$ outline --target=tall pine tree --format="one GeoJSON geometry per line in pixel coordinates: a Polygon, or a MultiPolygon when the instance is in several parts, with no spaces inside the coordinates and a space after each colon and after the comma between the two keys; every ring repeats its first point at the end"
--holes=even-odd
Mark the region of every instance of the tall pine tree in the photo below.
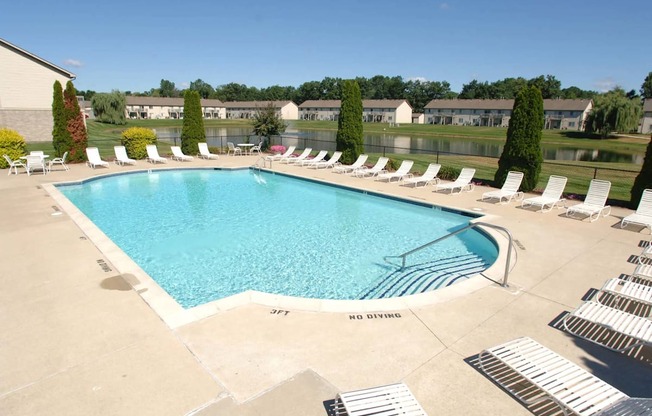
{"type": "Polygon", "coordinates": [[[198,154],[198,143],[206,141],[206,135],[204,127],[200,96],[198,92],[193,90],[186,90],[184,94],[184,113],[181,136],[181,147],[183,154],[198,154]]]}
{"type": "Polygon", "coordinates": [[[341,151],[342,155],[341,159],[343,164],[352,164],[364,151],[362,118],[363,110],[361,94],[358,83],[354,80],[345,80],[342,84],[342,96],[340,112],[338,122],[338,129],[336,139],[336,150],[341,151]]]}
{"type": "Polygon", "coordinates": [[[86,133],[86,127],[84,116],[79,108],[79,103],[77,100],[77,91],[71,81],[66,82],[66,89],[63,93],[63,98],[64,114],[66,122],[66,129],[70,135],[70,139],[69,148],[64,150],[68,150],[68,159],[72,162],[81,162],[86,160],[86,146],[88,146],[88,133],[86,133]]]}
{"type": "Polygon", "coordinates": [[[52,108],[53,122],[52,139],[56,157],[60,157],[70,148],[71,138],[66,126],[65,112],[63,90],[61,83],[57,79],[53,86],[53,95],[52,108]]]}
{"type": "Polygon", "coordinates": [[[507,132],[506,142],[498,164],[498,169],[495,174],[494,181],[496,186],[500,187],[504,182],[509,171],[513,170],[523,172],[524,176],[520,189],[525,192],[533,190],[537,183],[543,160],[541,145],[542,132],[544,125],[544,115],[542,94],[536,86],[523,87],[516,96],[507,132]]]}

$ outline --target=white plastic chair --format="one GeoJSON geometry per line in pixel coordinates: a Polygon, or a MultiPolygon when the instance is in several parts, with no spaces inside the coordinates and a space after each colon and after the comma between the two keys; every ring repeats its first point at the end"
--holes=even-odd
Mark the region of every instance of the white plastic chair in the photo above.
{"type": "Polygon", "coordinates": [[[198,145],[199,152],[198,157],[206,159],[219,159],[219,155],[211,153],[206,142],[199,142],[198,145]]]}
{"type": "Polygon", "coordinates": [[[9,168],[8,175],[10,175],[13,169],[15,174],[17,175],[18,173],[18,167],[21,167],[26,168],[26,165],[20,160],[12,160],[8,155],[4,154],[3,156],[7,162],[9,168]]]}
{"type": "Polygon", "coordinates": [[[288,164],[292,164],[303,160],[308,157],[312,151],[312,148],[306,148],[300,155],[296,156],[290,156],[281,160],[281,162],[288,164]]]}
{"type": "Polygon", "coordinates": [[[86,149],[87,159],[88,157],[87,165],[94,169],[98,166],[102,166],[109,167],[109,163],[102,160],[101,159],[98,148],[96,147],[88,147],[86,149]]]}
{"type": "Polygon", "coordinates": [[[242,150],[240,147],[236,147],[233,142],[227,142],[227,149],[228,147],[227,155],[233,153],[234,157],[237,153],[238,154],[242,155],[242,150]]]}
{"type": "Polygon", "coordinates": [[[281,154],[273,155],[269,155],[265,157],[266,160],[271,161],[280,161],[291,156],[296,148],[296,146],[289,146],[286,151],[285,153],[281,154]]]}
{"type": "Polygon", "coordinates": [[[428,167],[422,176],[416,177],[407,178],[403,180],[403,185],[414,185],[414,187],[419,187],[417,186],[422,182],[424,187],[431,183],[439,183],[439,178],[437,178],[438,173],[441,168],[441,164],[431,163],[428,167]]]}
{"type": "Polygon", "coordinates": [[[249,151],[250,154],[252,154],[255,152],[256,152],[260,155],[262,147],[263,142],[261,141],[256,145],[252,146],[250,150],[249,151]]]}
{"type": "Polygon", "coordinates": [[[358,177],[373,177],[382,173],[386,173],[385,167],[390,160],[386,157],[379,157],[376,164],[370,168],[363,166],[353,171],[352,174],[358,177]]]}
{"type": "Polygon", "coordinates": [[[147,160],[151,163],[167,163],[167,158],[166,158],[159,156],[158,150],[156,146],[156,145],[151,144],[153,145],[148,145],[146,146],[147,156],[147,160]]]}
{"type": "Polygon", "coordinates": [[[47,169],[45,161],[41,155],[28,155],[26,158],[26,169],[29,177],[36,169],[42,171],[44,175],[47,173],[47,169]]]}
{"type": "Polygon", "coordinates": [[[115,163],[119,165],[131,164],[135,164],[136,160],[129,158],[127,154],[125,146],[114,146],[114,152],[116,157],[115,159],[115,163]]]}
{"type": "Polygon", "coordinates": [[[611,182],[597,179],[592,179],[584,202],[567,208],[566,215],[571,216],[574,214],[578,214],[585,215],[589,218],[590,222],[597,220],[601,215],[605,217],[609,215],[611,211],[611,207],[605,204],[610,190],[611,182]]]}
{"type": "Polygon", "coordinates": [[[497,199],[500,204],[504,198],[508,204],[513,198],[518,199],[522,199],[524,194],[518,190],[522,182],[524,176],[524,172],[514,171],[509,171],[504,183],[500,190],[485,192],[482,196],[481,200],[488,199],[497,199]]]}
{"type": "Polygon", "coordinates": [[[190,156],[184,154],[179,146],[171,146],[172,155],[172,159],[174,160],[183,161],[192,161],[194,158],[190,156]]]}
{"type": "Polygon", "coordinates": [[[471,191],[475,188],[472,182],[471,182],[475,173],[475,169],[471,168],[463,168],[460,173],[458,177],[455,181],[443,184],[435,184],[435,192],[442,190],[450,190],[451,195],[455,189],[459,189],[459,194],[464,190],[471,191]]]}
{"type": "Polygon", "coordinates": [[[521,204],[522,207],[535,206],[541,206],[540,212],[546,212],[552,210],[557,204],[566,201],[562,196],[564,190],[567,182],[567,178],[562,176],[551,175],[545,188],[541,196],[524,199],[521,204]],[[550,207],[546,210],[546,206],[550,207]]]}
{"type": "Polygon", "coordinates": [[[57,157],[49,161],[48,168],[49,171],[51,171],[52,167],[54,164],[58,164],[62,165],[65,170],[68,171],[69,169],[65,162],[66,162],[67,157],[69,152],[65,151],[62,157],[57,157]]]}
{"type": "Polygon", "coordinates": [[[410,171],[412,167],[414,162],[411,160],[403,160],[401,164],[398,169],[394,172],[386,173],[377,175],[376,180],[382,181],[386,180],[390,182],[394,179],[400,181],[407,177],[411,177],[410,171]]]}
{"type": "Polygon", "coordinates": [[[652,234],[652,189],[645,189],[643,192],[636,211],[632,214],[625,216],[621,221],[620,227],[623,228],[630,224],[641,225],[647,227],[652,234]]]}
{"type": "Polygon", "coordinates": [[[363,167],[369,156],[365,154],[360,154],[354,163],[350,165],[339,165],[334,167],[333,172],[338,173],[346,173],[354,171],[359,168],[363,167]]]}
{"type": "Polygon", "coordinates": [[[340,162],[338,162],[342,155],[342,152],[338,151],[335,151],[332,156],[328,161],[323,161],[315,163],[311,165],[309,165],[309,168],[313,168],[318,169],[325,168],[325,169],[334,167],[340,162]]]}
{"type": "Polygon", "coordinates": [[[310,166],[320,162],[324,160],[324,159],[328,153],[329,152],[325,150],[321,150],[315,157],[310,159],[306,158],[300,161],[296,161],[295,164],[297,164],[301,166],[310,166]]]}

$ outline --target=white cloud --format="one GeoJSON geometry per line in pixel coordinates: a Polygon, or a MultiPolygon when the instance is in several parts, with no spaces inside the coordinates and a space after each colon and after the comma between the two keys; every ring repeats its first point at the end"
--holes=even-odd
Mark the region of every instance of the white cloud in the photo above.
{"type": "Polygon", "coordinates": [[[77,68],[79,68],[83,66],[83,64],[81,61],[74,59],[66,59],[64,62],[65,65],[77,68]]]}
{"type": "Polygon", "coordinates": [[[409,77],[408,76],[407,81],[413,81],[425,82],[429,81],[424,77],[421,77],[417,76],[415,77],[409,77]]]}
{"type": "Polygon", "coordinates": [[[446,10],[450,9],[450,7],[448,3],[440,3],[439,8],[441,10],[446,10]]]}
{"type": "Polygon", "coordinates": [[[181,89],[185,89],[189,88],[190,84],[189,82],[181,82],[180,85],[181,89]]]}
{"type": "Polygon", "coordinates": [[[612,90],[619,85],[611,77],[608,77],[594,81],[594,87],[600,92],[606,92],[612,90]]]}

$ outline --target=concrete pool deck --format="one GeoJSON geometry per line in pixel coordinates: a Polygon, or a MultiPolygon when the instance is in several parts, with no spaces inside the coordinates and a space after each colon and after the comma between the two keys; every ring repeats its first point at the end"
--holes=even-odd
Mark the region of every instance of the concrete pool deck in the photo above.
{"type": "MultiPolygon", "coordinates": [[[[518,241],[518,260],[510,274],[508,289],[491,282],[465,295],[397,311],[390,316],[382,313],[315,311],[246,303],[176,326],[167,325],[136,291],[133,276],[121,275],[110,259],[115,254],[102,252],[42,187],[48,183],[83,179],[102,174],[158,167],[139,161],[135,167],[90,168],[72,164],[70,171],[54,171],[47,175],[12,175],[0,180],[2,248],[0,307],[0,415],[103,415],[126,414],[151,415],[327,415],[327,404],[338,392],[404,381],[429,414],[527,415],[531,412],[473,368],[473,358],[483,349],[520,336],[529,336],[633,396],[652,397],[652,370],[648,363],[610,351],[562,332],[553,325],[560,315],[577,307],[591,288],[599,288],[607,279],[635,269],[629,259],[640,252],[639,244],[651,236],[633,227],[621,230],[618,221],[631,210],[614,208],[611,215],[593,223],[565,217],[562,209],[543,214],[518,208],[516,203],[503,205],[479,201],[486,188],[478,187],[472,192],[455,195],[432,192],[432,187],[414,189],[312,169],[274,163],[273,170],[467,210],[480,209],[491,216],[490,222],[507,227],[518,241]]],[[[221,157],[218,161],[169,162],[165,167],[234,167],[251,165],[258,157],[221,157]]]]}

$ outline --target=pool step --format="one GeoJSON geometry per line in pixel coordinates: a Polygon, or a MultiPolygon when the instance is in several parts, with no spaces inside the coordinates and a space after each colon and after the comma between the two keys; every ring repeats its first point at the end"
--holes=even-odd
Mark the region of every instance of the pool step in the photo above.
{"type": "Polygon", "coordinates": [[[393,297],[422,293],[449,286],[460,281],[485,270],[489,265],[484,259],[474,254],[467,254],[409,266],[392,272],[380,279],[368,290],[360,295],[359,299],[373,299],[393,297]]]}

